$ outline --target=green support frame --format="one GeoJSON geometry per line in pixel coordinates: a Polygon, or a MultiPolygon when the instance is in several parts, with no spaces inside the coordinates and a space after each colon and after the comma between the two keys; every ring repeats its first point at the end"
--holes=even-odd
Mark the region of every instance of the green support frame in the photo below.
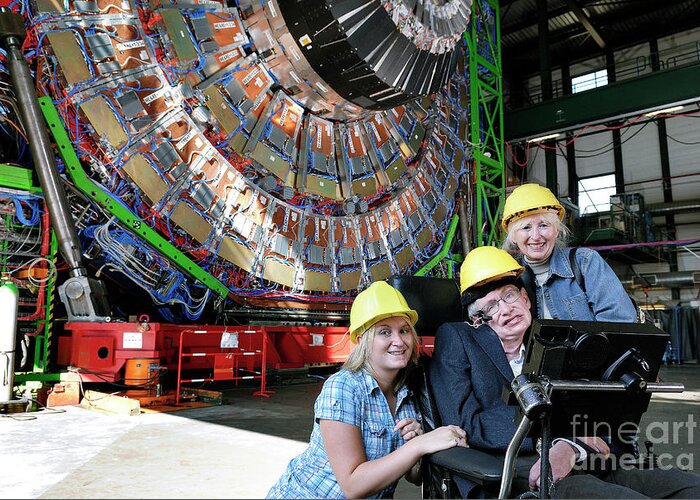
{"type": "MultiPolygon", "coordinates": [[[[46,295],[44,307],[44,318],[36,321],[37,326],[43,324],[41,331],[35,337],[33,363],[31,371],[15,373],[14,380],[16,384],[22,384],[29,381],[46,382],[59,381],[60,373],[48,373],[50,362],[50,352],[52,340],[53,305],[55,295],[55,288],[53,284],[48,284],[45,291],[46,295]]],[[[0,164],[0,185],[7,188],[34,193],[41,193],[41,188],[33,185],[32,171],[27,168],[10,165],[0,164]]],[[[50,238],[49,257],[55,259],[58,247],[55,234],[52,229],[50,238]]],[[[4,249],[7,244],[3,240],[0,244],[0,249],[4,249]]],[[[0,263],[0,271],[4,270],[0,263]]]]}
{"type": "Polygon", "coordinates": [[[494,245],[500,242],[500,218],[505,197],[505,165],[503,119],[502,77],[500,33],[500,12],[498,0],[475,0],[472,5],[472,16],[469,29],[464,34],[469,50],[470,132],[473,151],[473,172],[474,176],[476,213],[477,218],[473,237],[475,246],[494,245]]]}
{"type": "Polygon", "coordinates": [[[74,184],[78,189],[108,212],[119,220],[123,225],[152,246],[152,248],[180,267],[185,272],[225,299],[228,295],[230,290],[222,283],[195,263],[168,241],[152,229],[141,219],[126,208],[110,194],[99,187],[89,178],[83,169],[56,109],[49,97],[40,97],[39,103],[50,130],[57,144],[59,153],[74,184]]]}
{"type": "Polygon", "coordinates": [[[462,256],[452,254],[452,249],[456,236],[459,221],[459,217],[456,213],[452,218],[446,234],[444,242],[440,251],[434,256],[417,271],[413,274],[416,276],[426,276],[444,260],[448,260],[447,271],[447,278],[453,278],[455,274],[454,269],[455,264],[459,264],[462,260],[462,256]]]}

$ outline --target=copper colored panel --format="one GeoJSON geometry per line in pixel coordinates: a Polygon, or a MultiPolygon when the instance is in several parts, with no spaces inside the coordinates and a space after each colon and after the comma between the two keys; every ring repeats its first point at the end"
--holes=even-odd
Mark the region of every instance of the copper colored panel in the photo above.
{"type": "Polygon", "coordinates": [[[90,80],[92,76],[87,65],[81,48],[73,32],[69,30],[54,32],[48,32],[47,36],[68,84],[73,85],[83,81],[90,80]]]}
{"type": "Polygon", "coordinates": [[[215,13],[205,12],[207,19],[211,25],[214,33],[214,39],[221,48],[230,45],[240,45],[245,44],[246,40],[241,23],[237,16],[232,12],[219,12],[215,13]]]}
{"type": "Polygon", "coordinates": [[[376,113],[369,119],[365,122],[368,130],[372,135],[375,143],[377,147],[381,147],[389,138],[388,132],[382,121],[382,115],[376,113]]]}
{"type": "Polygon", "coordinates": [[[127,142],[128,138],[121,123],[107,103],[104,97],[99,96],[83,102],[80,106],[81,111],[85,114],[88,120],[94,128],[97,135],[106,138],[111,145],[116,148],[120,148],[127,142]]]}
{"type": "Polygon", "coordinates": [[[300,224],[302,216],[300,211],[277,203],[272,218],[273,227],[271,228],[271,232],[275,232],[280,234],[291,240],[298,240],[300,224]]]}
{"type": "Polygon", "coordinates": [[[305,238],[307,239],[307,243],[312,243],[319,246],[326,247],[328,246],[330,237],[329,224],[326,218],[315,216],[310,216],[306,218],[306,223],[304,231],[305,238]]]}
{"type": "Polygon", "coordinates": [[[147,113],[155,117],[170,110],[174,105],[165,98],[170,95],[170,87],[163,82],[155,75],[146,75],[139,78],[137,81],[130,84],[139,97],[144,109],[147,113]]]}
{"type": "Polygon", "coordinates": [[[242,70],[237,72],[233,75],[243,88],[248,98],[254,101],[273,84],[272,80],[262,66],[258,65],[254,65],[247,70],[242,70]]]}
{"type": "Polygon", "coordinates": [[[378,220],[376,214],[372,213],[361,219],[361,235],[369,242],[373,242],[381,239],[381,234],[379,228],[378,220]]]}
{"type": "Polygon", "coordinates": [[[138,185],[141,190],[149,200],[151,204],[157,203],[168,190],[168,186],[158,175],[151,165],[141,154],[137,154],[129,159],[122,168],[125,173],[138,185]]]}
{"type": "Polygon", "coordinates": [[[141,37],[135,25],[127,24],[111,26],[113,32],[110,37],[114,51],[116,60],[119,62],[121,68],[125,70],[135,68],[151,62],[146,47],[146,43],[141,37]]]}

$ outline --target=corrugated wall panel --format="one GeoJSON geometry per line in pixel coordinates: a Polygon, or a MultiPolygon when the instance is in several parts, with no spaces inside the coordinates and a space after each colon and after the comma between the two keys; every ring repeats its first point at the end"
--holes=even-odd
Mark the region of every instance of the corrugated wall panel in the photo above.
{"type": "Polygon", "coordinates": [[[642,194],[646,204],[663,202],[661,163],[659,153],[658,131],[655,122],[650,122],[646,124],[630,127],[623,132],[621,139],[623,143],[622,147],[624,176],[626,185],[625,190],[629,192],[638,192],[642,194]],[[643,181],[651,181],[641,183],[643,181]]]}
{"type": "Polygon", "coordinates": [[[693,117],[679,117],[666,120],[672,181],[673,200],[678,201],[696,199],[700,198],[700,120],[697,115],[693,117]],[[676,176],[684,176],[674,178],[676,176]]]}

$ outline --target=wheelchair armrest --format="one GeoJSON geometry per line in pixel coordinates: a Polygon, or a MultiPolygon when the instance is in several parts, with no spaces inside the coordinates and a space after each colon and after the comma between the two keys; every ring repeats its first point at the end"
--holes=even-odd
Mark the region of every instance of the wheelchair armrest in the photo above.
{"type": "Polygon", "coordinates": [[[482,451],[470,448],[455,447],[425,456],[423,460],[436,466],[449,470],[453,475],[457,475],[478,484],[489,484],[499,482],[501,479],[503,466],[503,457],[495,456],[482,451]]]}

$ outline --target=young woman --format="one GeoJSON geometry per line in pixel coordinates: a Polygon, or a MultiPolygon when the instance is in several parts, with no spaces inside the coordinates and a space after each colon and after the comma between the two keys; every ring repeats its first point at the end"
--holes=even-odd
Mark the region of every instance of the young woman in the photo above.
{"type": "Polygon", "coordinates": [[[373,284],[357,296],[351,309],[350,323],[350,337],[355,346],[343,368],[326,380],[314,406],[314,424],[308,448],[290,462],[282,476],[268,492],[267,498],[391,498],[399,479],[404,475],[418,485],[420,480],[420,458],[424,455],[456,446],[466,446],[466,433],[457,426],[444,426],[423,435],[419,415],[405,382],[407,370],[416,362],[418,355],[418,342],[414,326],[418,317],[416,311],[410,309],[403,295],[384,281],[373,284]]]}
{"type": "Polygon", "coordinates": [[[536,316],[542,319],[550,319],[621,322],[637,322],[637,312],[635,307],[615,273],[596,251],[583,247],[576,249],[566,248],[570,230],[563,224],[564,209],[552,192],[545,187],[535,184],[524,184],[516,188],[505,201],[502,225],[507,234],[503,247],[531,269],[532,274],[526,273],[523,278],[529,290],[535,290],[537,307],[536,316]],[[572,265],[578,268],[580,275],[578,279],[572,265]],[[575,254],[570,256],[572,250],[575,254]]]}

